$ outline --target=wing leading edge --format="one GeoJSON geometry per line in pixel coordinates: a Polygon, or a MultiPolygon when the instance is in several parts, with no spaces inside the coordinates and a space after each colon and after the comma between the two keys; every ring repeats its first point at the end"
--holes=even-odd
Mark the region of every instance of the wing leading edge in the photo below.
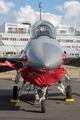
{"type": "Polygon", "coordinates": [[[63,62],[64,65],[75,66],[76,67],[80,67],[80,56],[76,56],[65,54],[68,59],[63,62]]]}
{"type": "Polygon", "coordinates": [[[22,54],[18,54],[20,55],[15,55],[7,57],[0,57],[0,72],[4,72],[13,70],[17,70],[23,68],[22,60],[21,57],[22,59],[22,54]]]}

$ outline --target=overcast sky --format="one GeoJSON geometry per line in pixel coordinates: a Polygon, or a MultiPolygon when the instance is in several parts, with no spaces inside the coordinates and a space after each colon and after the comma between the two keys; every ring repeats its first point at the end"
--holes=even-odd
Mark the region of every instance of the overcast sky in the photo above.
{"type": "Polygon", "coordinates": [[[50,22],[54,25],[56,26],[57,25],[61,25],[59,24],[66,25],[79,26],[80,28],[80,0],[76,1],[68,0],[69,1],[63,0],[58,1],[60,0],[0,0],[0,25],[4,23],[5,22],[10,22],[14,23],[27,22],[27,21],[31,22],[32,26],[37,20],[38,22],[40,18],[39,15],[40,15],[39,12],[40,11],[39,6],[39,2],[43,3],[42,4],[42,20],[46,20],[50,22]]]}

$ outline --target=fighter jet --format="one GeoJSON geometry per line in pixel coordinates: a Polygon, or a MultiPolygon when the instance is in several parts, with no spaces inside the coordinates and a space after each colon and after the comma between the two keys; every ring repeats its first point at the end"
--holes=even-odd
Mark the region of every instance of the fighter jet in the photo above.
{"type": "Polygon", "coordinates": [[[24,78],[23,79],[23,82],[21,87],[19,88],[16,86],[13,87],[13,100],[17,100],[19,97],[23,92],[25,90],[30,86],[33,84],[34,86],[35,101],[38,101],[41,109],[41,112],[45,113],[46,111],[46,103],[45,105],[46,98],[48,94],[48,87],[49,87],[55,84],[57,87],[63,94],[66,98],[71,99],[72,97],[71,87],[70,85],[64,86],[61,81],[62,77],[65,77],[65,80],[69,85],[70,79],[65,68],[62,65],[64,64],[74,66],[79,66],[80,68],[79,60],[80,62],[80,58],[77,56],[73,56],[66,54],[66,51],[64,51],[59,43],[56,39],[56,32],[55,28],[52,24],[47,21],[40,21],[36,23],[35,23],[32,28],[31,31],[31,38],[27,44],[25,48],[19,55],[15,55],[7,57],[1,57],[0,60],[0,72],[8,71],[13,69],[17,71],[17,75],[15,79],[15,81],[16,85],[19,81],[20,77],[24,78]]]}

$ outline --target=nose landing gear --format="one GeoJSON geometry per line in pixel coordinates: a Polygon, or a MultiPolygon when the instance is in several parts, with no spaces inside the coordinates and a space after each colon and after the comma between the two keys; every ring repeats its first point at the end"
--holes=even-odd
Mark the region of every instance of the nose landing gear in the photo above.
{"type": "Polygon", "coordinates": [[[34,89],[35,95],[35,101],[39,101],[39,105],[41,109],[41,112],[44,113],[46,112],[46,102],[45,97],[49,96],[48,95],[48,87],[41,87],[39,90],[35,85],[35,91],[34,89]]]}
{"type": "Polygon", "coordinates": [[[42,99],[41,102],[41,112],[44,113],[46,112],[46,103],[45,99],[42,99]]]}

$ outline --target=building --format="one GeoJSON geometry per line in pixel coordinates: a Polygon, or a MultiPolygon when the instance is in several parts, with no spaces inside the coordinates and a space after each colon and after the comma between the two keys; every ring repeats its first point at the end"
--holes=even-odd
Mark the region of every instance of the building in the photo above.
{"type": "Polygon", "coordinates": [[[76,31],[75,33],[75,27],[73,26],[66,26],[62,25],[64,26],[60,25],[58,26],[56,26],[56,34],[59,35],[75,35],[76,31]]]}
{"type": "Polygon", "coordinates": [[[25,47],[27,43],[30,39],[30,32],[31,24],[29,23],[23,23],[19,24],[13,23],[4,23],[4,24],[0,26],[0,55],[6,55],[7,52],[16,53],[14,54],[21,52],[21,49],[22,51],[25,47]]]}
{"type": "Polygon", "coordinates": [[[57,35],[56,38],[60,44],[64,51],[66,51],[67,54],[74,55],[80,55],[80,36],[72,35],[57,35]]]}
{"type": "Polygon", "coordinates": [[[80,36],[80,28],[76,28],[76,36],[80,36]]]}
{"type": "MultiPolygon", "coordinates": [[[[12,53],[16,54],[20,52],[21,52],[22,49],[23,51],[27,43],[30,39],[30,32],[31,24],[29,23],[18,23],[20,24],[14,23],[4,23],[4,24],[0,26],[0,56],[6,55],[6,53],[12,53]]],[[[80,55],[80,30],[79,28],[75,28],[75,26],[70,26],[58,25],[60,26],[56,26],[56,38],[59,42],[61,45],[63,49],[67,54],[74,55],[80,55]]]]}
{"type": "Polygon", "coordinates": [[[57,33],[56,31],[57,35],[56,38],[62,47],[64,51],[68,54],[73,55],[78,55],[76,56],[80,55],[80,28],[76,28],[75,26],[67,26],[61,25],[63,26],[59,25],[61,26],[56,26],[56,29],[57,33]]]}
{"type": "Polygon", "coordinates": [[[4,23],[4,24],[0,26],[0,33],[13,33],[26,34],[30,34],[30,28],[31,24],[29,23],[20,23],[22,24],[18,23],[19,24],[15,23],[4,23]]]}

